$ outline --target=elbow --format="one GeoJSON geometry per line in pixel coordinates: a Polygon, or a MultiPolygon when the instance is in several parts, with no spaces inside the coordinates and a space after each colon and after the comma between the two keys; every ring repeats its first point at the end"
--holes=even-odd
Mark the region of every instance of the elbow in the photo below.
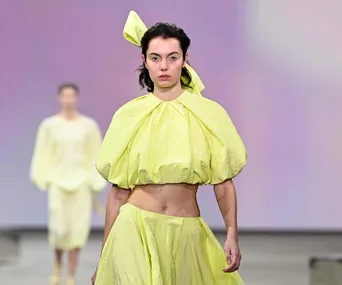
{"type": "Polygon", "coordinates": [[[36,176],[36,175],[31,174],[29,178],[32,183],[40,190],[43,191],[47,191],[48,186],[48,182],[46,180],[42,179],[41,178],[36,176]]]}
{"type": "Polygon", "coordinates": [[[230,199],[235,197],[236,195],[235,191],[235,187],[232,179],[229,179],[223,182],[215,185],[214,186],[214,190],[216,198],[218,201],[224,198],[226,198],[230,199]]]}
{"type": "Polygon", "coordinates": [[[234,183],[232,179],[228,179],[224,181],[215,185],[214,186],[215,191],[226,191],[224,192],[231,190],[231,189],[235,190],[235,188],[234,183]]]}
{"type": "Polygon", "coordinates": [[[111,191],[110,190],[110,195],[111,195],[113,200],[115,200],[117,204],[123,205],[123,204],[127,203],[129,197],[131,192],[129,192],[131,191],[126,189],[120,188],[118,187],[113,185],[111,191]]]}

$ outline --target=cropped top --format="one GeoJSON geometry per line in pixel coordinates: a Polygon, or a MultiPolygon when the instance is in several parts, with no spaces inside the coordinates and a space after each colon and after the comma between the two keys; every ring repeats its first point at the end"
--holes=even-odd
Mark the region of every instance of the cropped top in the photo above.
{"type": "Polygon", "coordinates": [[[132,189],[137,185],[177,183],[198,184],[218,184],[239,174],[246,164],[247,154],[245,147],[230,118],[222,106],[207,98],[193,94],[189,90],[185,90],[179,97],[171,101],[163,101],[151,93],[139,97],[125,104],[116,111],[106,133],[99,152],[96,164],[97,169],[101,176],[109,182],[125,189],[132,189]]]}

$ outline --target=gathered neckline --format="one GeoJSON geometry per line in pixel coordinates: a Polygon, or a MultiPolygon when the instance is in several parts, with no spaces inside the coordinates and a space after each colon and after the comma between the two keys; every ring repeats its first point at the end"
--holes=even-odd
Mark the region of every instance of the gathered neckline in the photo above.
{"type": "Polygon", "coordinates": [[[164,103],[170,103],[178,101],[183,95],[184,97],[185,92],[186,94],[187,92],[186,90],[182,90],[184,91],[178,96],[174,99],[170,100],[164,100],[158,97],[151,92],[152,93],[149,93],[150,96],[155,98],[158,101],[164,103]]]}
{"type": "Polygon", "coordinates": [[[83,116],[84,115],[80,114],[76,117],[72,119],[67,119],[65,118],[61,115],[59,114],[54,115],[60,120],[65,122],[68,123],[76,123],[82,120],[83,118],[83,116]]]}

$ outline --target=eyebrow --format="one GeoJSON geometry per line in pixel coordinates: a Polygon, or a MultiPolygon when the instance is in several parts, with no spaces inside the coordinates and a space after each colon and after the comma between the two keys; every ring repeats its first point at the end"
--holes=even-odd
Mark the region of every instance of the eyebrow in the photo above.
{"type": "MultiPolygon", "coordinates": [[[[149,56],[153,55],[157,56],[161,56],[157,53],[153,52],[149,54],[149,56]]],[[[168,54],[168,56],[169,56],[173,54],[179,54],[179,52],[175,51],[168,54]]]]}

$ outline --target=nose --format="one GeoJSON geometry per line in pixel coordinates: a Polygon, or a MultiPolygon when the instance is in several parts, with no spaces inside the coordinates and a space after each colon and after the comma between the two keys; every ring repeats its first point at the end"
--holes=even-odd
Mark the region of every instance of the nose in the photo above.
{"type": "Polygon", "coordinates": [[[166,60],[162,60],[160,66],[160,70],[162,71],[166,71],[168,69],[167,62],[166,60]]]}

